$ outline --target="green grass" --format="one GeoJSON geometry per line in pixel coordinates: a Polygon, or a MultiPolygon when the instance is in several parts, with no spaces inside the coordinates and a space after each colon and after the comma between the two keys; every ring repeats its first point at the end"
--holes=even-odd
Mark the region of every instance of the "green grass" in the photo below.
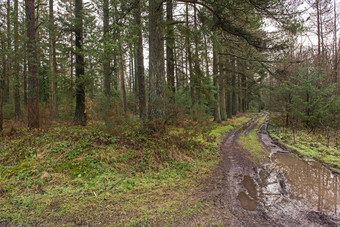
{"type": "Polygon", "coordinates": [[[166,225],[176,222],[189,216],[194,216],[201,212],[206,212],[207,206],[196,197],[195,192],[202,181],[210,175],[213,168],[218,162],[218,142],[220,135],[249,119],[245,117],[233,119],[233,127],[226,124],[221,125],[210,122],[202,125],[190,124],[181,128],[175,127],[162,134],[149,134],[143,129],[137,127],[137,130],[125,131],[120,134],[111,134],[102,130],[94,125],[85,127],[59,126],[38,130],[18,129],[14,131],[4,133],[0,138],[0,223],[32,225],[46,225],[71,226],[81,224],[86,225],[106,225],[114,223],[121,226],[166,225]]]}
{"type": "Polygon", "coordinates": [[[334,145],[327,146],[326,143],[327,143],[325,138],[319,135],[309,134],[303,130],[298,131],[295,135],[295,144],[294,139],[292,132],[287,131],[283,132],[277,132],[280,130],[271,130],[271,136],[275,138],[279,141],[284,144],[291,149],[295,150],[302,155],[306,156],[310,158],[318,160],[329,166],[334,167],[340,169],[340,149],[334,145]]]}
{"type": "Polygon", "coordinates": [[[253,162],[261,164],[267,157],[269,155],[265,151],[261,143],[258,138],[257,131],[261,125],[262,125],[265,120],[265,116],[261,118],[256,122],[256,126],[246,135],[240,135],[240,136],[237,141],[239,145],[249,152],[250,157],[253,162]]]}
{"type": "Polygon", "coordinates": [[[215,137],[216,137],[216,142],[219,144],[223,139],[225,135],[237,127],[247,122],[251,119],[251,115],[242,115],[236,118],[229,119],[226,121],[224,121],[220,124],[215,124],[213,129],[210,134],[211,135],[215,137]]]}

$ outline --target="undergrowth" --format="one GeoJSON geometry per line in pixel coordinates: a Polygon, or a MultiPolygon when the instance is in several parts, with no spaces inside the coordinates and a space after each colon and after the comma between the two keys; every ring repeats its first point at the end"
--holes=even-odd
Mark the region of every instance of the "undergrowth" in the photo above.
{"type": "Polygon", "coordinates": [[[271,136],[287,146],[289,148],[296,151],[301,154],[310,158],[315,159],[322,162],[327,165],[333,167],[340,169],[340,151],[339,146],[335,143],[329,144],[326,137],[321,134],[323,133],[315,132],[310,132],[306,130],[297,130],[293,134],[293,130],[284,130],[276,125],[272,119],[270,126],[270,132],[271,136]]]}
{"type": "Polygon", "coordinates": [[[256,163],[257,163],[261,164],[267,157],[267,152],[266,154],[265,150],[258,137],[257,132],[260,126],[264,123],[266,116],[264,116],[259,119],[258,119],[253,128],[248,134],[244,135],[240,135],[237,142],[239,143],[239,145],[249,152],[251,160],[256,163]]]}
{"type": "Polygon", "coordinates": [[[95,124],[85,127],[79,127],[60,125],[38,130],[29,130],[25,128],[8,130],[0,138],[0,224],[5,223],[31,225],[106,225],[110,224],[135,226],[171,223],[186,216],[201,212],[206,208],[193,194],[200,182],[209,175],[212,169],[218,162],[218,146],[223,134],[235,127],[249,120],[245,115],[221,124],[209,122],[202,124],[197,124],[190,122],[183,126],[171,127],[159,134],[152,134],[142,127],[137,125],[135,130],[128,129],[119,133],[104,131],[95,124]]]}

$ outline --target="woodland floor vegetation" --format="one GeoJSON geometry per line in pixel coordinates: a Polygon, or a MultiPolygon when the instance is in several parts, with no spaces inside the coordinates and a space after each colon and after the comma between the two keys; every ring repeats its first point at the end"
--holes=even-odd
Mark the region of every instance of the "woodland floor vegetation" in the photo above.
{"type": "Polygon", "coordinates": [[[110,222],[124,225],[143,225],[143,223],[170,223],[208,208],[192,195],[192,191],[199,187],[201,180],[207,177],[218,161],[218,146],[224,134],[251,119],[246,115],[242,115],[237,118],[218,124],[210,122],[202,124],[187,122],[183,125],[170,127],[164,132],[160,134],[147,134],[143,129],[137,130],[127,130],[119,135],[115,135],[102,129],[94,124],[86,127],[77,127],[65,125],[57,125],[47,128],[32,130],[21,128],[4,131],[0,139],[1,152],[0,157],[0,223],[32,224],[47,225],[53,223],[69,225],[84,224],[102,224],[110,217],[110,222]]]}
{"type": "Polygon", "coordinates": [[[280,126],[279,117],[274,114],[269,128],[272,137],[284,144],[289,148],[296,151],[301,155],[305,156],[309,158],[315,159],[331,167],[340,168],[340,151],[339,147],[340,135],[337,131],[330,132],[325,130],[321,128],[313,130],[302,128],[297,129],[295,128],[288,128],[280,126]]]}
{"type": "Polygon", "coordinates": [[[250,155],[250,159],[254,162],[260,164],[264,162],[268,155],[268,152],[266,152],[258,137],[257,132],[259,128],[263,123],[266,117],[267,116],[262,116],[264,117],[259,118],[254,125],[254,127],[250,129],[249,133],[245,135],[241,135],[238,140],[238,142],[241,146],[243,148],[248,151],[250,155]]]}

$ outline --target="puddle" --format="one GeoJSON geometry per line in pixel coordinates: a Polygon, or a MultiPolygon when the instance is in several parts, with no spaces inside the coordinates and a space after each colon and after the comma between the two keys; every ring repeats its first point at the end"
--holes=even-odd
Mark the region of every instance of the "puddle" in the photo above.
{"type": "Polygon", "coordinates": [[[252,211],[256,210],[257,206],[257,201],[253,199],[250,198],[246,193],[242,191],[242,192],[239,193],[238,197],[237,197],[240,202],[241,205],[243,209],[247,210],[252,211]]]}
{"type": "Polygon", "coordinates": [[[312,210],[329,214],[338,215],[340,207],[340,176],[333,174],[319,163],[314,161],[307,162],[293,154],[272,154],[272,170],[275,172],[279,172],[283,174],[287,185],[290,198],[301,202],[310,209],[312,210]]]}
{"type": "Polygon", "coordinates": [[[335,216],[339,215],[340,205],[340,177],[332,173],[318,162],[312,161],[308,162],[293,154],[287,153],[282,153],[278,154],[272,154],[272,163],[266,165],[258,171],[256,177],[244,176],[240,184],[243,190],[239,193],[238,198],[243,209],[253,211],[258,207],[259,203],[269,210],[273,209],[277,209],[289,211],[300,209],[315,211],[335,216]]]}
{"type": "Polygon", "coordinates": [[[241,205],[243,208],[243,209],[252,211],[256,210],[257,206],[257,199],[258,201],[257,193],[257,189],[253,179],[249,176],[244,176],[242,182],[240,183],[246,191],[241,191],[238,196],[238,200],[239,200],[241,205]]]}

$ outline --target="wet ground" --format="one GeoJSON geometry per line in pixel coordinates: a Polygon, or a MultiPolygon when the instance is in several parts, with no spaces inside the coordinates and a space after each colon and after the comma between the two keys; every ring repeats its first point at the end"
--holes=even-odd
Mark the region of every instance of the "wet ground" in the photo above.
{"type": "MultiPolygon", "coordinates": [[[[222,218],[222,225],[227,226],[340,226],[340,176],[334,174],[321,164],[311,160],[305,160],[291,153],[282,146],[274,142],[267,133],[268,119],[261,127],[258,134],[268,154],[268,160],[262,165],[256,164],[249,159],[249,154],[237,144],[237,139],[240,134],[246,135],[256,125],[257,119],[253,119],[227,136],[221,146],[221,160],[212,177],[205,182],[205,188],[203,192],[203,201],[211,204],[212,212],[222,215],[221,210],[227,211],[228,217],[222,218]]],[[[189,224],[193,225],[203,222],[190,220],[189,224]]],[[[215,217],[209,213],[209,217],[215,217]]],[[[207,217],[200,217],[201,220],[207,217]]]]}

